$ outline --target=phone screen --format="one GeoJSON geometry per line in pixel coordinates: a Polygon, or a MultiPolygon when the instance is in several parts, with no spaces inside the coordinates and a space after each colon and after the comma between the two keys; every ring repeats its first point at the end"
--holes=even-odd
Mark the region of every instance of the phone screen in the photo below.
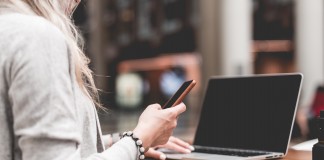
{"type": "Polygon", "coordinates": [[[183,99],[195,85],[196,83],[196,81],[194,80],[191,80],[184,82],[182,85],[173,96],[169,99],[167,103],[162,107],[163,109],[172,107],[179,104],[183,99]]]}

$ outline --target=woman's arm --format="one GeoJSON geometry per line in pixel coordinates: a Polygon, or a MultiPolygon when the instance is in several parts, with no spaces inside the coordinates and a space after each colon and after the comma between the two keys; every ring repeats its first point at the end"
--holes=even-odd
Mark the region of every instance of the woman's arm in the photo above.
{"type": "Polygon", "coordinates": [[[115,133],[111,134],[103,135],[102,137],[104,144],[104,145],[106,149],[111,147],[112,145],[116,143],[120,140],[122,135],[120,134],[122,133],[115,133]]]}
{"type": "Polygon", "coordinates": [[[15,28],[12,30],[20,30],[12,35],[19,37],[11,43],[16,45],[13,48],[14,56],[11,60],[10,67],[8,67],[9,97],[12,108],[14,121],[14,136],[17,141],[17,147],[22,151],[22,160],[37,160],[41,159],[52,160],[79,160],[83,159],[92,160],[105,160],[109,159],[116,160],[135,160],[137,155],[137,149],[133,141],[129,138],[125,138],[108,150],[101,153],[95,153],[87,157],[81,153],[81,143],[83,143],[77,114],[78,108],[75,104],[75,96],[73,91],[75,86],[73,83],[74,70],[69,70],[73,64],[70,64],[68,49],[64,37],[60,31],[43,19],[25,16],[20,29],[15,28]]]}
{"type": "MultiPolygon", "coordinates": [[[[154,147],[150,148],[145,154],[145,156],[157,159],[164,159],[165,155],[161,152],[156,150],[158,148],[163,148],[173,150],[180,153],[191,153],[194,149],[195,148],[188,143],[178,138],[171,136],[173,137],[170,137],[167,143],[163,145],[161,145],[154,147]]],[[[110,148],[113,144],[117,143],[120,139],[121,135],[120,133],[115,133],[111,134],[103,135],[103,139],[105,147],[106,148],[110,148]]]]}

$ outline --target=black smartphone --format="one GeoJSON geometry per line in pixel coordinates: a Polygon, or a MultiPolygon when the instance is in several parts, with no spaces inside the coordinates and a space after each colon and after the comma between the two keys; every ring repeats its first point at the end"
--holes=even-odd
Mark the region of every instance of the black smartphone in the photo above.
{"type": "Polygon", "coordinates": [[[191,89],[195,86],[196,82],[195,80],[191,80],[184,82],[182,85],[177,91],[167,102],[162,108],[164,109],[172,107],[177,105],[181,103],[186,95],[190,92],[191,89]]]}

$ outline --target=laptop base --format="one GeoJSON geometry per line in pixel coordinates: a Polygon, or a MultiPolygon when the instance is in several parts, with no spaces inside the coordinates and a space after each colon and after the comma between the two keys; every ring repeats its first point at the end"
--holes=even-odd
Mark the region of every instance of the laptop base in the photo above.
{"type": "Polygon", "coordinates": [[[195,152],[188,154],[166,154],[167,158],[167,159],[174,160],[254,160],[267,159],[271,159],[278,158],[282,157],[282,154],[263,155],[259,156],[249,157],[239,157],[233,156],[221,155],[202,153],[193,153],[195,152]]]}

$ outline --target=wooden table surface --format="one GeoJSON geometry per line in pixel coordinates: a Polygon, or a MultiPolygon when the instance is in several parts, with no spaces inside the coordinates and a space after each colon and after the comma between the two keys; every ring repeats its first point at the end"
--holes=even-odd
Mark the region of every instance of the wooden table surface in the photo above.
{"type": "Polygon", "coordinates": [[[312,160],[312,152],[306,151],[301,151],[289,150],[287,155],[284,159],[283,157],[283,160],[312,160]]]}

